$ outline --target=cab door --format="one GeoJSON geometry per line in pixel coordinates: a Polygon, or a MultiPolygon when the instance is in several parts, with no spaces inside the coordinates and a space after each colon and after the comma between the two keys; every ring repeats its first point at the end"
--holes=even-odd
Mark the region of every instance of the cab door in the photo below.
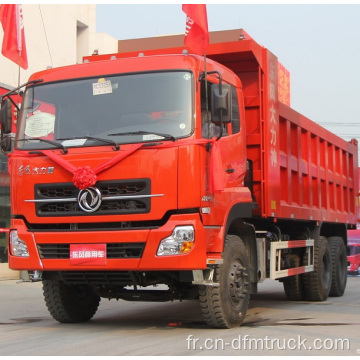
{"type": "MultiPolygon", "coordinates": [[[[246,141],[244,123],[244,113],[243,108],[239,103],[239,98],[242,98],[241,91],[230,85],[225,86],[229,97],[229,108],[222,126],[218,122],[214,122],[214,102],[217,102],[212,96],[208,96],[209,100],[208,106],[206,109],[205,90],[203,84],[202,89],[202,110],[201,114],[202,122],[202,137],[211,139],[218,138],[212,146],[219,154],[218,158],[214,165],[215,177],[216,179],[215,192],[222,190],[239,192],[239,187],[244,186],[244,179],[246,171],[246,141]]],[[[208,82],[208,88],[207,93],[211,94],[213,86],[218,87],[218,84],[208,82]]]]}

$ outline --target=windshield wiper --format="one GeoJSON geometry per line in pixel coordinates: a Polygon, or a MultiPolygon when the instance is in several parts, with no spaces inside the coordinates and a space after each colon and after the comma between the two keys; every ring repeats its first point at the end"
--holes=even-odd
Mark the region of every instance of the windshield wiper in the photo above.
{"type": "Polygon", "coordinates": [[[114,146],[115,148],[115,150],[119,150],[120,148],[119,144],[113,140],[90,136],[81,136],[77,137],[67,138],[56,139],[59,140],[65,141],[68,140],[75,140],[80,139],[95,140],[100,141],[114,146]]]}
{"type": "Polygon", "coordinates": [[[57,148],[61,148],[65,154],[68,152],[67,148],[62,144],[57,142],[46,139],[35,137],[29,137],[31,138],[20,139],[16,141],[27,141],[31,140],[45,142],[50,144],[56,147],[57,148]]]}
{"type": "MultiPolygon", "coordinates": [[[[132,132],[117,133],[113,133],[107,134],[107,136],[111,136],[136,135],[154,135],[163,137],[165,139],[169,139],[173,141],[176,141],[176,138],[173,136],[172,135],[155,132],[143,131],[136,131],[132,132]]],[[[156,140],[160,140],[158,139],[153,139],[156,140]]]]}

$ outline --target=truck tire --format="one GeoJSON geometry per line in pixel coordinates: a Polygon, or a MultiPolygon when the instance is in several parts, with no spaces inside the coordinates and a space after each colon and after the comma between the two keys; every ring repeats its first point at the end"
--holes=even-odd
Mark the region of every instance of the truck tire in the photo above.
{"type": "Polygon", "coordinates": [[[346,287],[347,279],[347,254],[345,245],[343,239],[340,237],[329,237],[328,239],[330,246],[330,250],[332,266],[332,278],[331,289],[329,295],[335,297],[339,297],[343,295],[346,287]]]}
{"type": "Polygon", "coordinates": [[[43,292],[46,305],[53,318],[59,322],[64,323],[76,323],[88,321],[93,317],[97,310],[101,299],[92,290],[89,286],[68,286],[63,281],[56,279],[51,279],[49,280],[43,280],[43,292]]]}
{"type": "MultiPolygon", "coordinates": [[[[305,296],[307,300],[314,301],[325,301],[329,294],[331,286],[331,277],[332,273],[331,268],[331,259],[328,241],[327,241],[326,237],[320,236],[317,244],[314,248],[314,270],[315,271],[303,274],[303,283],[305,292],[305,296]]],[[[307,263],[306,254],[304,263],[307,263]]]]}
{"type": "MultiPolygon", "coordinates": [[[[297,301],[304,300],[305,296],[302,279],[301,275],[292,275],[294,276],[290,276],[283,279],[283,285],[285,294],[287,299],[291,301],[297,301]]],[[[297,255],[289,255],[288,257],[289,265],[292,267],[299,267],[300,265],[300,257],[297,255]]]]}
{"type": "Polygon", "coordinates": [[[207,324],[215,328],[231,328],[240,326],[245,318],[250,298],[249,289],[249,261],[247,252],[243,242],[238,236],[232,235],[227,235],[225,241],[225,248],[223,254],[223,264],[216,268],[214,278],[215,281],[219,283],[219,286],[199,286],[199,298],[203,316],[207,324]]]}

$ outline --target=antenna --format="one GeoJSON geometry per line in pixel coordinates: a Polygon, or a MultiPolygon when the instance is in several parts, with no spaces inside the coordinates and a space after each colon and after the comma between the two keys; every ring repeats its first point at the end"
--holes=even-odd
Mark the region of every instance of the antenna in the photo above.
{"type": "Polygon", "coordinates": [[[41,9],[41,5],[39,3],[39,9],[41,18],[44,31],[45,36],[48,49],[50,58],[51,66],[52,67],[53,67],[53,63],[51,54],[48,40],[46,31],[43,18],[41,9]]]}

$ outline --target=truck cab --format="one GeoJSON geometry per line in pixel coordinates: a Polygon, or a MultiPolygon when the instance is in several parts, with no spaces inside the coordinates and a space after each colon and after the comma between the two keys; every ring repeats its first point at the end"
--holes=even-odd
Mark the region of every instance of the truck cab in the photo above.
{"type": "MultiPolygon", "coordinates": [[[[224,225],[224,213],[229,213],[234,204],[243,203],[242,210],[245,216],[251,216],[252,199],[249,189],[243,186],[246,170],[246,147],[243,100],[240,80],[233,72],[208,59],[207,63],[208,75],[204,75],[204,60],[199,56],[185,54],[163,56],[141,57],[90,63],[45,71],[33,75],[26,90],[20,115],[12,162],[13,170],[18,176],[12,178],[12,187],[24,189],[11,199],[18,237],[30,240],[30,259],[19,258],[10,254],[9,264],[14,268],[53,269],[70,265],[48,249],[63,241],[60,234],[64,230],[73,232],[72,243],[98,243],[102,231],[108,242],[117,242],[121,230],[121,239],[142,244],[140,261],[132,254],[126,263],[115,256],[107,260],[107,269],[131,268],[139,270],[170,268],[180,270],[205,268],[209,253],[220,253],[224,244],[213,241],[224,225]],[[164,242],[162,248],[171,247],[159,254],[160,239],[169,237],[176,228],[175,224],[196,228],[196,246],[181,257],[173,257],[171,242],[164,242]],[[95,175],[90,169],[101,169],[96,175],[100,186],[85,186],[83,182],[95,175]],[[72,183],[71,168],[82,168],[83,172],[77,185],[72,183]]],[[[81,265],[77,269],[93,269],[90,261],[81,265]]],[[[132,246],[128,253],[133,254],[132,246]]]]}

